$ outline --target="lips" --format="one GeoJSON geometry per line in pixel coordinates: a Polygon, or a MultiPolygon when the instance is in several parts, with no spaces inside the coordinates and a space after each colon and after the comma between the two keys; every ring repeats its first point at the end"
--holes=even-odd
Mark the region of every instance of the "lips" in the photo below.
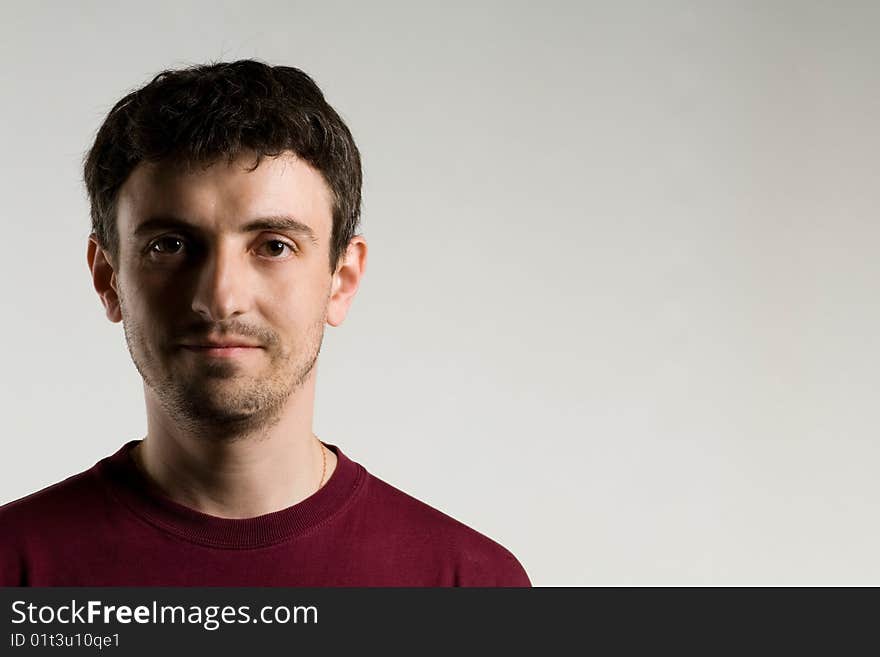
{"type": "Polygon", "coordinates": [[[187,348],[198,349],[214,349],[237,348],[258,348],[258,346],[238,343],[227,343],[221,344],[206,343],[202,344],[191,344],[181,345],[187,348]]]}
{"type": "Polygon", "coordinates": [[[217,351],[239,349],[255,349],[260,347],[258,347],[247,345],[224,345],[220,346],[214,345],[182,345],[184,349],[203,350],[217,351]]]}
{"type": "Polygon", "coordinates": [[[182,344],[182,346],[189,348],[219,349],[224,348],[257,348],[261,345],[251,343],[241,340],[222,340],[206,339],[182,344]]]}
{"type": "Polygon", "coordinates": [[[227,359],[228,358],[234,358],[244,357],[249,354],[255,354],[261,348],[252,346],[226,346],[222,347],[204,346],[191,346],[183,345],[182,350],[198,357],[227,359]]]}

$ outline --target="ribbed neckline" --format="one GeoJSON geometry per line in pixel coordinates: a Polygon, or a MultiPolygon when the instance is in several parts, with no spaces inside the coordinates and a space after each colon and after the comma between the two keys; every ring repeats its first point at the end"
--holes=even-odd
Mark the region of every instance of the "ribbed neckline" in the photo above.
{"type": "Polygon", "coordinates": [[[247,519],[227,519],[203,513],[173,501],[156,488],[137,467],[129,451],[143,440],[132,440],[121,447],[116,453],[101,460],[94,466],[95,474],[109,486],[111,494],[135,513],[155,526],[192,542],[219,548],[246,549],[267,546],[300,536],[328,519],[342,509],[356,494],[364,482],[366,473],[363,467],[347,458],[337,446],[324,443],[337,457],[336,467],[324,485],[312,495],[293,506],[271,513],[247,519]]]}

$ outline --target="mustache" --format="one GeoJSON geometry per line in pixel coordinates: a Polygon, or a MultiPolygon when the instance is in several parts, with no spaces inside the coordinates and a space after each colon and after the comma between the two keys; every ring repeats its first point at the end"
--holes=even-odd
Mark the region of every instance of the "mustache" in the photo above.
{"type": "Polygon", "coordinates": [[[255,343],[261,346],[273,344],[275,340],[275,336],[264,331],[239,324],[232,324],[218,325],[202,325],[180,333],[174,342],[197,343],[215,341],[229,342],[236,341],[251,344],[255,343]]]}

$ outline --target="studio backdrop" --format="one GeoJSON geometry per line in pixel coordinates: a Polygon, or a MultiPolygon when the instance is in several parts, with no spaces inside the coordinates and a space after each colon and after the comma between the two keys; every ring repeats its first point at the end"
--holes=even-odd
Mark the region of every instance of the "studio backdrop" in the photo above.
{"type": "Polygon", "coordinates": [[[326,328],[319,362],[315,432],[378,476],[499,541],[519,558],[535,585],[654,584],[880,584],[878,381],[880,361],[878,153],[880,149],[880,4],[868,2],[309,2],[5,2],[0,23],[0,104],[3,343],[0,503],[9,502],[82,470],[146,432],[142,382],[128,354],[121,325],[107,321],[85,262],[90,221],[80,165],[111,104],[167,67],[244,58],[299,67],[313,76],[350,128],[362,154],[365,177],[362,230],[370,248],[366,275],[344,325],[326,328]]]}

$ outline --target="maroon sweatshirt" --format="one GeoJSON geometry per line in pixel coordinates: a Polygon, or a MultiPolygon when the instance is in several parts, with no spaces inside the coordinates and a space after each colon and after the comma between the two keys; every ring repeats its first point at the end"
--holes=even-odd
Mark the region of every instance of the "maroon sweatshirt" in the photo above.
{"type": "Polygon", "coordinates": [[[128,451],[140,441],[132,440],[88,470],[0,508],[0,586],[530,586],[529,578],[517,559],[501,545],[452,518],[380,480],[330,444],[339,461],[329,480],[314,494],[290,508],[248,519],[226,519],[202,513],[168,499],[150,484],[133,462],[128,451]]]}

